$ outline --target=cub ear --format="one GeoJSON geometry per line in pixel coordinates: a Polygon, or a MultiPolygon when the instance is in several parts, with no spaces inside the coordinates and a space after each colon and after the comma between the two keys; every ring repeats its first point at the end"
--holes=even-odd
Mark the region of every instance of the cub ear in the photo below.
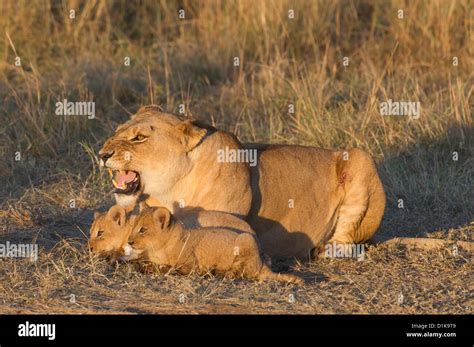
{"type": "Polygon", "coordinates": [[[188,152],[195,148],[200,142],[206,134],[207,130],[194,125],[190,120],[186,120],[181,123],[179,123],[176,127],[177,132],[181,142],[185,147],[186,152],[188,152]]]}
{"type": "Polygon", "coordinates": [[[141,203],[140,201],[138,205],[139,207],[139,213],[141,213],[148,208],[149,208],[145,201],[141,201],[141,203]]]}
{"type": "Polygon", "coordinates": [[[111,207],[107,213],[107,217],[113,221],[119,226],[123,226],[125,224],[126,218],[126,211],[122,206],[118,205],[113,205],[115,206],[111,207]]]}
{"type": "Polygon", "coordinates": [[[172,217],[171,213],[168,209],[161,207],[154,210],[153,214],[153,218],[156,224],[162,229],[168,228],[171,225],[172,217]]]}
{"type": "Polygon", "coordinates": [[[94,220],[98,218],[101,214],[100,212],[96,211],[95,210],[93,217],[94,220]]]}

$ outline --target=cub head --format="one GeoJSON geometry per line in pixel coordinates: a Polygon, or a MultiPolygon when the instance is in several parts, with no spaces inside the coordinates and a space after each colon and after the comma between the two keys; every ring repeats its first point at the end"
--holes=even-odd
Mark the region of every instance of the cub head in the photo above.
{"type": "Polygon", "coordinates": [[[202,140],[206,134],[207,130],[196,125],[187,118],[164,113],[154,106],[148,106],[142,108],[128,121],[117,128],[115,134],[106,141],[99,154],[101,164],[109,170],[115,190],[118,203],[124,205],[126,201],[132,201],[131,197],[142,192],[153,195],[157,194],[168,189],[174,185],[184,175],[191,170],[192,164],[188,155],[202,140]]]}
{"type": "Polygon", "coordinates": [[[135,219],[133,227],[128,239],[128,243],[123,249],[124,256],[123,259],[128,260],[134,260],[147,255],[148,252],[152,252],[160,249],[164,247],[168,241],[172,233],[171,229],[174,225],[174,221],[170,211],[163,207],[158,207],[156,208],[149,208],[145,210],[139,215],[135,219]]]}
{"type": "Polygon", "coordinates": [[[131,230],[131,224],[134,220],[127,220],[126,212],[124,208],[118,205],[114,205],[106,213],[95,213],[93,222],[90,230],[89,247],[92,254],[103,256],[110,256],[113,260],[118,257],[124,243],[126,243],[128,236],[131,230]]]}

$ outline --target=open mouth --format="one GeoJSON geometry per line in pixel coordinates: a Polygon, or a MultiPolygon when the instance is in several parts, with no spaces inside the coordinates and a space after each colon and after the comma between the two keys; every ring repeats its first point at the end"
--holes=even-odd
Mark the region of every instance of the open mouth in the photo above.
{"type": "Polygon", "coordinates": [[[127,170],[115,170],[109,169],[108,171],[112,179],[112,182],[115,188],[114,193],[127,194],[133,194],[138,188],[140,184],[140,177],[138,172],[127,170]]]}

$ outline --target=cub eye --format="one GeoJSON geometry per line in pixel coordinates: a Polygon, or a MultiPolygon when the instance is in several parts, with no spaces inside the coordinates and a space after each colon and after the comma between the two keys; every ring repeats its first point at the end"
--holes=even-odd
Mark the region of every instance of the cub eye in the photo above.
{"type": "Polygon", "coordinates": [[[99,230],[97,233],[97,238],[99,238],[103,236],[104,231],[103,230],[99,230]]]}
{"type": "Polygon", "coordinates": [[[142,227],[141,227],[138,232],[141,236],[142,235],[145,234],[146,230],[146,228],[142,227]]]}
{"type": "Polygon", "coordinates": [[[137,135],[133,138],[130,140],[133,142],[142,142],[146,140],[147,138],[146,136],[139,134],[137,135]]]}

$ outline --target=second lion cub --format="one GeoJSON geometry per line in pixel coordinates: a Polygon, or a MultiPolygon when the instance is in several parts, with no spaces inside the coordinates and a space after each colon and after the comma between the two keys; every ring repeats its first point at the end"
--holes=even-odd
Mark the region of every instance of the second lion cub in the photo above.
{"type": "Polygon", "coordinates": [[[231,277],[242,277],[260,280],[274,280],[284,282],[303,283],[302,279],[294,275],[275,273],[262,261],[257,241],[254,234],[232,228],[209,228],[187,229],[180,223],[175,221],[169,210],[162,207],[145,209],[135,220],[133,228],[124,251],[126,260],[141,260],[150,262],[155,264],[168,266],[183,274],[187,274],[194,270],[202,274],[209,272],[214,272],[231,277]]]}

